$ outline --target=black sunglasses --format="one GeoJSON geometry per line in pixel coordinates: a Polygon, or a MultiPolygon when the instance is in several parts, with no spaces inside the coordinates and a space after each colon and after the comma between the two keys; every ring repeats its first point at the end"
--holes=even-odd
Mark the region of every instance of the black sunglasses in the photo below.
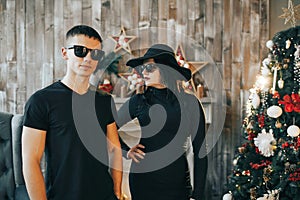
{"type": "Polygon", "coordinates": [[[94,60],[98,60],[98,61],[102,59],[105,53],[105,52],[99,49],[90,49],[84,46],[76,45],[75,45],[71,47],[67,47],[66,49],[74,49],[74,52],[75,56],[82,58],[83,58],[87,55],[90,50],[91,53],[91,58],[94,60]]]}
{"type": "Polygon", "coordinates": [[[157,67],[156,63],[146,63],[148,64],[144,64],[139,67],[140,68],[140,72],[143,72],[145,70],[149,73],[150,73],[156,70],[157,68],[157,67]]]}

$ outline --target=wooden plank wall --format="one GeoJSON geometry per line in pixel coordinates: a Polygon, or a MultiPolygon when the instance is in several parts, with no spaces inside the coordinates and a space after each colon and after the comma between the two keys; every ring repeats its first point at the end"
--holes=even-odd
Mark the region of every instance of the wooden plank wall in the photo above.
{"type": "MultiPolygon", "coordinates": [[[[234,146],[239,145],[243,106],[241,102],[241,97],[253,85],[255,76],[259,70],[259,63],[266,54],[265,42],[269,39],[269,0],[138,0],[0,0],[0,110],[15,113],[22,113],[25,102],[33,92],[61,78],[65,72],[65,66],[60,54],[61,48],[64,43],[64,35],[69,28],[76,24],[88,24],[99,30],[104,38],[119,33],[122,24],[126,30],[150,27],[156,27],[174,30],[191,38],[204,47],[211,56],[222,74],[227,100],[226,120],[221,137],[210,155],[210,166],[208,186],[208,195],[213,199],[219,199],[224,190],[227,175],[230,171],[234,146]]],[[[168,35],[163,29],[156,29],[156,32],[134,32],[144,39],[138,45],[147,47],[155,41],[172,43],[172,35],[168,35]]]]}

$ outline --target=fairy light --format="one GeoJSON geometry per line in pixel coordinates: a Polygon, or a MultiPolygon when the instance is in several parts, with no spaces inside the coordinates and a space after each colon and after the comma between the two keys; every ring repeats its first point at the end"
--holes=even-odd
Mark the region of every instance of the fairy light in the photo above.
{"type": "Polygon", "coordinates": [[[270,83],[269,78],[265,77],[261,75],[260,74],[257,78],[256,85],[256,87],[260,88],[261,90],[268,91],[269,89],[269,85],[270,83]]]}

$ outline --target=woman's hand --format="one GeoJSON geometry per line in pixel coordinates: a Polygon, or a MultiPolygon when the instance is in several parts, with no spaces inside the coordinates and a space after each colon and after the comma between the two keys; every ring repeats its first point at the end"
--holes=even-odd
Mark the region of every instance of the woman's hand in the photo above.
{"type": "Polygon", "coordinates": [[[130,149],[127,155],[127,157],[131,159],[135,162],[138,163],[140,162],[139,159],[144,159],[145,153],[140,149],[144,149],[145,148],[142,144],[138,144],[136,145],[130,149]]]}
{"type": "Polygon", "coordinates": [[[128,200],[128,198],[126,194],[122,193],[120,196],[116,196],[118,200],[128,200]]]}

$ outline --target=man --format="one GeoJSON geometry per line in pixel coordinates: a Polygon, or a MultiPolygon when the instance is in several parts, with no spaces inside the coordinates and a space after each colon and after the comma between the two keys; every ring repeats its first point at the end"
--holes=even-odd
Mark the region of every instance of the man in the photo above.
{"type": "Polygon", "coordinates": [[[31,200],[42,200],[46,199],[61,200],[81,200],[85,199],[114,200],[119,199],[121,195],[122,167],[122,155],[116,125],[113,118],[114,106],[111,96],[92,89],[89,85],[89,78],[96,68],[98,62],[104,53],[101,49],[102,38],[93,28],[83,25],[72,27],[66,34],[66,46],[62,48],[62,57],[67,63],[67,71],[62,80],[56,82],[32,95],[25,106],[24,123],[22,138],[22,148],[23,170],[26,186],[31,200]],[[45,150],[47,165],[47,173],[44,181],[40,166],[40,160],[45,150]],[[110,162],[111,169],[109,174],[108,167],[110,162]]]}

